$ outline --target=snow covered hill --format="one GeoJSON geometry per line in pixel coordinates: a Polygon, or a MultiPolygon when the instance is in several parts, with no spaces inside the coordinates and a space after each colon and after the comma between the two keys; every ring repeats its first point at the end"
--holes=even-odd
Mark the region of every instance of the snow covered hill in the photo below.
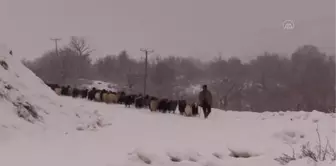
{"type": "Polygon", "coordinates": [[[77,129],[83,123],[90,123],[90,121],[97,121],[98,118],[94,111],[85,109],[77,110],[73,109],[74,105],[70,103],[65,103],[66,99],[58,96],[48,87],[32,72],[23,65],[16,57],[9,55],[9,51],[2,48],[0,51],[0,99],[1,97],[0,106],[0,140],[10,140],[14,134],[33,133],[40,133],[41,131],[58,130],[56,131],[66,132],[77,129]]]}
{"type": "MultiPolygon", "coordinates": [[[[283,153],[292,154],[292,147],[296,153],[300,153],[300,146],[310,141],[312,149],[318,140],[317,126],[323,148],[329,138],[330,146],[335,147],[335,116],[316,112],[295,112],[259,113],[223,111],[214,109],[208,120],[201,117],[192,118],[171,114],[153,113],[146,109],[126,108],[122,105],[105,104],[66,97],[59,97],[52,91],[38,78],[5,50],[0,53],[0,92],[1,97],[0,106],[0,165],[17,166],[141,166],[149,165],[156,166],[172,166],[176,165],[187,166],[277,166],[281,164],[274,160],[283,153]]],[[[314,166],[313,162],[307,158],[299,159],[297,154],[298,159],[288,163],[287,166],[314,166]]],[[[316,164],[320,166],[331,166],[336,163],[328,160],[316,164]]]]}

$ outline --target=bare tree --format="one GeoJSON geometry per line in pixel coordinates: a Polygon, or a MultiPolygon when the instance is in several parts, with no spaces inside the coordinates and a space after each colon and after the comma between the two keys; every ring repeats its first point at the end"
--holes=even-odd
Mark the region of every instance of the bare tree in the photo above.
{"type": "Polygon", "coordinates": [[[35,72],[35,74],[47,82],[62,84],[73,84],[77,79],[82,78],[86,78],[90,77],[91,71],[91,60],[89,56],[88,46],[83,47],[83,45],[86,42],[78,39],[79,38],[74,37],[68,46],[59,49],[59,57],[54,49],[45,53],[42,57],[38,58],[31,62],[25,61],[25,64],[35,72]],[[63,74],[64,80],[62,79],[61,70],[63,74]],[[81,54],[83,56],[77,56],[81,54]]]}
{"type": "Polygon", "coordinates": [[[86,55],[87,55],[87,56],[91,54],[94,50],[90,48],[90,47],[86,40],[82,37],[72,36],[71,39],[69,46],[71,48],[75,50],[79,56],[86,55]]]}

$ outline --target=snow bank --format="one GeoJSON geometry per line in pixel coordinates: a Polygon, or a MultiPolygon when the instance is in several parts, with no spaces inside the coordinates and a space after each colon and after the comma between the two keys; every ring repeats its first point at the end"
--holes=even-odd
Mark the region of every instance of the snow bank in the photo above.
{"type": "Polygon", "coordinates": [[[87,110],[83,109],[79,111],[72,108],[76,107],[66,100],[66,98],[62,98],[56,95],[50,88],[45,85],[43,81],[36,76],[33,72],[28,69],[14,56],[9,55],[9,51],[1,47],[0,52],[0,129],[1,133],[6,133],[0,139],[9,139],[10,132],[17,131],[16,134],[22,134],[26,132],[31,133],[35,133],[42,130],[44,131],[48,128],[64,132],[67,130],[75,130],[79,122],[84,119],[97,119],[91,110],[87,110]]]}

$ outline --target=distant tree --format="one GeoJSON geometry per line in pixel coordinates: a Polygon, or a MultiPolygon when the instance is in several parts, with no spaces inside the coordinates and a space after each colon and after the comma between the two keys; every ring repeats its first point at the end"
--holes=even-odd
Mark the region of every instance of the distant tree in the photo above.
{"type": "Polygon", "coordinates": [[[245,93],[245,98],[248,98],[249,105],[255,109],[260,110],[268,110],[266,111],[288,109],[289,105],[291,105],[289,96],[287,95],[288,93],[287,81],[285,81],[288,77],[289,72],[288,59],[282,58],[278,55],[274,53],[269,53],[265,52],[264,54],[251,61],[249,66],[250,70],[249,75],[251,80],[253,84],[245,93]]]}
{"type": "MultiPolygon", "coordinates": [[[[183,90],[190,85],[203,84],[208,84],[213,93],[214,102],[214,106],[224,109],[237,110],[250,110],[259,112],[263,111],[296,110],[306,110],[335,111],[335,56],[328,56],[313,45],[305,45],[298,48],[289,58],[283,57],[275,53],[266,52],[247,63],[243,63],[239,58],[233,57],[226,59],[219,56],[208,62],[202,62],[189,57],[182,57],[172,56],[166,57],[156,56],[150,56],[148,67],[147,93],[153,95],[160,97],[173,97],[173,94],[183,94],[183,90]]],[[[59,49],[59,56],[57,56],[54,50],[46,52],[43,56],[31,61],[23,60],[22,62],[38,76],[47,82],[65,84],[73,84],[78,78],[96,79],[118,83],[121,87],[126,85],[134,90],[132,93],[143,93],[144,78],[144,59],[136,60],[131,58],[126,50],[122,51],[117,55],[110,55],[103,57],[92,63],[90,57],[92,50],[83,37],[72,37],[70,43],[66,46],[59,49]]],[[[187,97],[189,99],[197,99],[196,95],[187,97]]]]}
{"type": "Polygon", "coordinates": [[[25,64],[38,76],[42,79],[47,82],[62,84],[74,84],[78,78],[90,78],[92,73],[91,64],[91,60],[89,56],[92,50],[88,46],[83,38],[76,37],[72,37],[70,43],[66,46],[59,49],[59,55],[57,55],[55,50],[52,50],[45,53],[40,57],[32,61],[24,61],[25,64]]]}
{"type": "Polygon", "coordinates": [[[293,64],[291,74],[292,72],[292,90],[295,90],[300,100],[298,104],[302,105],[304,109],[309,110],[317,109],[318,110],[328,110],[328,105],[326,102],[331,99],[327,98],[333,98],[335,91],[335,76],[333,70],[335,63],[329,59],[325,54],[320,52],[317,47],[310,45],[306,45],[297,49],[292,55],[291,59],[293,64]]]}
{"type": "Polygon", "coordinates": [[[155,70],[151,76],[151,81],[156,85],[159,90],[159,95],[165,95],[170,96],[172,91],[173,85],[175,81],[176,77],[174,69],[169,66],[168,64],[163,61],[161,61],[155,66],[155,70]]]}
{"type": "Polygon", "coordinates": [[[102,58],[99,58],[94,64],[94,68],[97,76],[99,76],[95,78],[98,79],[102,80],[107,81],[111,80],[116,79],[116,75],[118,74],[118,64],[116,56],[110,55],[106,56],[102,58]]]}
{"type": "Polygon", "coordinates": [[[91,49],[86,40],[82,37],[72,36],[69,44],[69,47],[75,51],[79,56],[84,56],[82,55],[88,56],[95,50],[91,49]]]}

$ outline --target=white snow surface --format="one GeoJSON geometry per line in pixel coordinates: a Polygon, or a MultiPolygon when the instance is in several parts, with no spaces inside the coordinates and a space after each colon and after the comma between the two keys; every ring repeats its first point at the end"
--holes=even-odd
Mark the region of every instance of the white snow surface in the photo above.
{"type": "Polygon", "coordinates": [[[110,91],[117,92],[118,90],[119,89],[117,84],[111,83],[106,82],[97,80],[90,80],[91,83],[89,84],[85,84],[80,86],[83,87],[90,89],[94,87],[97,89],[103,90],[101,89],[104,89],[110,91]]]}
{"type": "MultiPolygon", "coordinates": [[[[317,141],[316,126],[318,126],[322,141],[325,142],[327,137],[334,148],[335,144],[335,116],[317,112],[293,112],[259,113],[224,111],[214,109],[208,120],[201,117],[184,117],[172,114],[153,113],[146,109],[126,108],[122,105],[105,104],[79,99],[58,96],[30,71],[21,64],[15,57],[9,56],[6,50],[0,53],[0,59],[7,62],[9,69],[5,70],[0,65],[0,91],[2,95],[0,103],[0,165],[13,166],[135,166],[147,165],[144,160],[154,166],[172,166],[176,165],[189,166],[277,166],[281,165],[273,159],[284,153],[292,154],[291,146],[299,153],[299,146],[309,141],[313,144],[317,141]],[[31,123],[19,117],[16,113],[16,107],[11,104],[17,100],[17,96],[35,106],[37,111],[41,118],[31,123]],[[246,152],[254,156],[249,158],[236,158],[229,156],[231,150],[237,153],[246,152]],[[170,157],[179,158],[180,162],[172,162],[170,157]],[[14,88],[9,90],[4,87],[9,84],[14,88]]],[[[288,166],[311,166],[316,165],[306,158],[290,162],[288,166]]],[[[317,166],[331,166],[336,164],[330,161],[316,163],[317,166]]]]}

